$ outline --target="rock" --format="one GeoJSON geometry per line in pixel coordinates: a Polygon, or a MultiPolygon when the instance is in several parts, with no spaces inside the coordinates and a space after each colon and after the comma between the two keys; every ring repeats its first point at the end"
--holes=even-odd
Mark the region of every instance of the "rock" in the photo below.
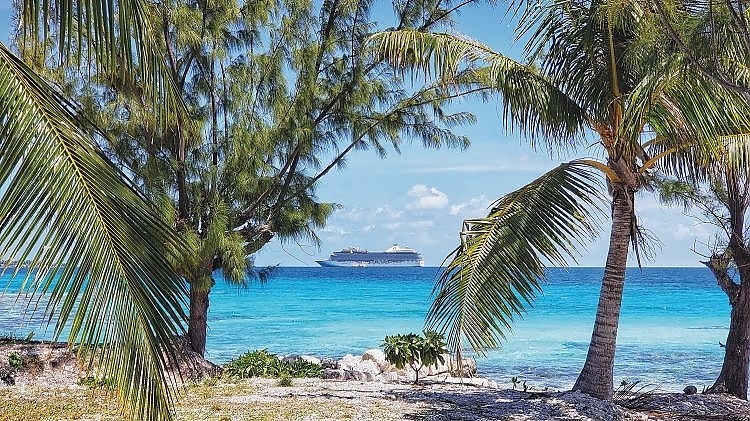
{"type": "Polygon", "coordinates": [[[339,361],[339,366],[345,373],[345,379],[348,380],[369,381],[373,381],[377,375],[381,373],[380,367],[373,361],[369,360],[363,361],[361,357],[356,357],[350,354],[348,354],[339,361]]]}
{"type": "Polygon", "coordinates": [[[447,377],[439,380],[444,383],[469,385],[477,387],[498,389],[498,386],[495,381],[483,378],[473,377],[474,378],[460,377],[447,377]]]}
{"type": "Polygon", "coordinates": [[[338,369],[339,365],[337,361],[331,358],[323,358],[320,363],[323,368],[326,369],[338,369]]]}
{"type": "Polygon", "coordinates": [[[370,349],[365,352],[362,356],[362,361],[372,361],[376,363],[380,369],[381,372],[386,372],[391,371],[392,367],[390,363],[386,360],[385,355],[380,349],[370,349]]]}
{"type": "Polygon", "coordinates": [[[298,358],[312,364],[321,365],[321,361],[319,358],[312,356],[306,355],[302,355],[298,358]]]}
{"type": "Polygon", "coordinates": [[[697,387],[693,385],[689,385],[683,389],[684,394],[687,395],[693,395],[697,393],[697,387]]]}
{"type": "Polygon", "coordinates": [[[462,358],[461,363],[463,369],[460,369],[456,360],[446,353],[442,355],[444,362],[426,368],[420,371],[420,377],[427,375],[432,376],[444,374],[448,374],[454,377],[473,377],[476,375],[477,371],[476,361],[471,358],[462,358]]]}
{"type": "Polygon", "coordinates": [[[458,363],[455,358],[450,358],[446,361],[449,361],[450,373],[453,377],[474,377],[477,373],[477,366],[476,361],[472,358],[461,358],[461,367],[459,367],[458,363]]]}
{"type": "Polygon", "coordinates": [[[345,378],[345,374],[344,370],[340,369],[326,368],[323,371],[322,375],[323,379],[342,380],[346,379],[345,378]]]}
{"type": "Polygon", "coordinates": [[[372,361],[361,361],[359,364],[351,368],[351,370],[347,372],[352,374],[354,380],[365,381],[374,381],[376,376],[381,373],[380,369],[376,363],[372,361]]]}
{"type": "Polygon", "coordinates": [[[377,375],[374,380],[379,382],[386,383],[390,383],[397,382],[399,379],[398,375],[394,372],[384,372],[382,373],[377,375]]]}
{"type": "Polygon", "coordinates": [[[289,354],[279,358],[282,362],[290,364],[295,362],[302,357],[299,356],[301,355],[295,354],[289,354]]]}
{"type": "Polygon", "coordinates": [[[4,369],[0,369],[0,381],[2,381],[5,385],[10,386],[16,385],[15,384],[15,377],[14,372],[12,369],[6,368],[4,369]]]}
{"type": "Polygon", "coordinates": [[[346,371],[350,371],[354,369],[361,361],[361,357],[357,357],[351,354],[347,354],[337,362],[338,367],[346,371]]]}

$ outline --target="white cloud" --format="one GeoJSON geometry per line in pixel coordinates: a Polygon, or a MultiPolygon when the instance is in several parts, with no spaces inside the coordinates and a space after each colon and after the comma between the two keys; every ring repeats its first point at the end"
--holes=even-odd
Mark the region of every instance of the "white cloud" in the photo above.
{"type": "Polygon", "coordinates": [[[412,229],[421,229],[430,228],[434,226],[434,221],[430,220],[420,220],[418,221],[410,221],[392,222],[384,224],[384,228],[391,231],[404,231],[412,229]]]}
{"type": "Polygon", "coordinates": [[[710,240],[712,233],[706,228],[705,224],[695,223],[691,225],[687,225],[679,223],[674,228],[674,237],[679,240],[690,239],[696,239],[704,241],[710,240]]]}
{"type": "Polygon", "coordinates": [[[388,205],[384,205],[379,207],[374,210],[373,215],[377,217],[384,216],[391,219],[399,219],[403,215],[403,211],[398,211],[392,208],[388,205]]]}
{"type": "Polygon", "coordinates": [[[321,231],[326,233],[343,236],[347,234],[348,233],[346,229],[340,226],[334,225],[326,225],[321,231]]]}
{"type": "Polygon", "coordinates": [[[420,209],[441,209],[448,205],[448,198],[446,194],[433,187],[429,187],[423,184],[416,184],[407,193],[408,196],[416,198],[416,200],[406,206],[406,208],[411,210],[420,209]]]}
{"type": "Polygon", "coordinates": [[[374,219],[385,219],[394,220],[399,219],[403,216],[403,211],[394,209],[389,205],[384,205],[376,208],[366,208],[356,207],[337,212],[336,215],[347,220],[359,222],[364,221],[370,221],[374,219]]]}
{"type": "Polygon", "coordinates": [[[465,202],[449,206],[449,215],[461,215],[464,217],[474,217],[486,214],[489,206],[490,202],[485,195],[481,195],[478,197],[472,198],[465,202]]]}

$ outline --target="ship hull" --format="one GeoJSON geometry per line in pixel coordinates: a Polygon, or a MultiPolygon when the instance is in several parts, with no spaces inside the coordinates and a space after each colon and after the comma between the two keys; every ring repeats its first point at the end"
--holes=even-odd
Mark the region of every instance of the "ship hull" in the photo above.
{"type": "Polygon", "coordinates": [[[424,267],[424,262],[422,261],[385,262],[367,261],[343,261],[317,260],[316,263],[323,267],[424,267]]]}

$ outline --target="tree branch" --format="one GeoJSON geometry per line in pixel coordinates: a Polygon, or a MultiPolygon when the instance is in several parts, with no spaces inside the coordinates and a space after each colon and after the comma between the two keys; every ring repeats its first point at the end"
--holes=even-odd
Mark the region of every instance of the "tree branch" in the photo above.
{"type": "Polygon", "coordinates": [[[662,6],[660,0],[653,0],[649,3],[652,5],[652,9],[658,17],[670,39],[672,39],[690,64],[704,76],[723,87],[734,91],[747,94],[750,93],[750,87],[741,86],[729,81],[725,76],[720,76],[706,67],[693,55],[691,51],[669,21],[667,15],[662,6]]]}
{"type": "Polygon", "coordinates": [[[709,260],[701,262],[711,270],[715,277],[719,286],[726,294],[732,306],[737,302],[740,290],[740,285],[736,284],[731,278],[728,273],[729,264],[732,260],[733,256],[730,247],[727,247],[722,254],[714,253],[709,260]]]}

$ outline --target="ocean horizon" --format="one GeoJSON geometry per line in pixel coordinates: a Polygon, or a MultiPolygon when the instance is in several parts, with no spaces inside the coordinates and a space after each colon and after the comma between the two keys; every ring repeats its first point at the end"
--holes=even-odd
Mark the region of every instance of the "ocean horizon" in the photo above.
{"type": "MultiPolygon", "coordinates": [[[[361,354],[368,349],[378,348],[386,335],[421,331],[440,268],[356,268],[278,267],[272,270],[266,282],[250,281],[246,287],[229,284],[219,277],[210,297],[206,358],[217,363],[223,363],[250,350],[264,349],[277,354],[302,354],[338,358],[346,354],[361,354]]],[[[706,267],[628,268],[618,335],[614,383],[638,381],[650,388],[666,391],[680,391],[688,384],[701,388],[710,386],[720,371],[724,350],[719,344],[726,340],[730,310],[729,302],[706,267]]],[[[586,358],[604,268],[549,268],[542,292],[524,316],[518,319],[500,347],[477,359],[479,374],[509,387],[512,376],[540,388],[568,389],[572,386],[586,358]]],[[[31,319],[16,302],[17,281],[1,279],[7,287],[0,299],[0,306],[11,309],[0,315],[0,333],[24,337],[33,330],[35,339],[49,339],[53,328],[40,326],[39,312],[31,319]]]]}

